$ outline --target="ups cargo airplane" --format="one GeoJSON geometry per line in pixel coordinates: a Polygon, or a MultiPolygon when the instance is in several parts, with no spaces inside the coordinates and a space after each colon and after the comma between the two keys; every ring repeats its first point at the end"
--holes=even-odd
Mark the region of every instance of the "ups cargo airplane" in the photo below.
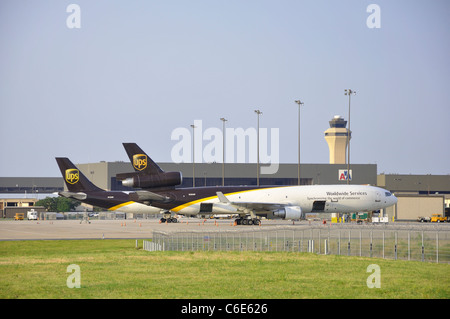
{"type": "Polygon", "coordinates": [[[57,193],[61,196],[78,200],[84,203],[114,211],[119,210],[123,212],[144,213],[148,213],[157,214],[161,212],[161,209],[138,202],[139,192],[106,191],[98,187],[88,180],[84,174],[67,158],[55,158],[63,176],[68,191],[64,191],[57,193]]]}
{"type": "Polygon", "coordinates": [[[191,216],[209,214],[227,214],[240,216],[236,219],[237,224],[250,225],[261,223],[259,217],[264,216],[269,218],[300,219],[303,214],[312,212],[343,213],[374,211],[388,207],[397,203],[397,198],[388,191],[378,187],[362,185],[318,185],[296,186],[263,186],[259,187],[251,186],[229,186],[182,188],[174,188],[182,182],[181,172],[165,172],[141,149],[134,143],[123,143],[125,148],[136,172],[120,174],[116,176],[126,186],[142,189],[130,192],[114,191],[104,191],[94,185],[66,158],[56,158],[69,192],[61,192],[60,195],[74,198],[87,203],[109,209],[130,212],[164,213],[163,222],[177,222],[172,214],[191,216]]]}
{"type": "Polygon", "coordinates": [[[247,225],[260,224],[259,216],[265,216],[269,218],[300,219],[303,214],[313,212],[342,213],[374,211],[388,207],[397,203],[397,198],[388,191],[377,187],[362,185],[334,185],[278,186],[227,186],[184,188],[174,188],[182,182],[181,172],[164,172],[136,143],[122,143],[136,172],[115,175],[117,179],[125,186],[137,188],[160,195],[165,196],[167,202],[162,202],[157,200],[147,204],[167,210],[165,217],[172,221],[176,221],[169,216],[170,212],[186,215],[209,214],[228,214],[239,215],[236,223],[247,225]]]}

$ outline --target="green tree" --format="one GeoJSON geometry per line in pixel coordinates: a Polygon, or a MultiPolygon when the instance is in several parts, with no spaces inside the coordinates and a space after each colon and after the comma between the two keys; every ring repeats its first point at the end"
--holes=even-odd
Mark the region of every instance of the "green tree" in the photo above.
{"type": "Polygon", "coordinates": [[[47,211],[52,212],[67,212],[72,210],[80,204],[80,202],[69,198],[61,197],[47,197],[38,201],[35,206],[41,206],[45,207],[47,211]]]}
{"type": "Polygon", "coordinates": [[[57,212],[66,212],[74,210],[79,204],[79,201],[74,200],[69,198],[62,197],[58,197],[57,208],[57,212]]]}
{"type": "Polygon", "coordinates": [[[55,197],[47,197],[43,199],[38,201],[37,201],[35,205],[37,206],[41,206],[45,207],[47,211],[52,212],[56,212],[57,206],[57,202],[55,197]]]}

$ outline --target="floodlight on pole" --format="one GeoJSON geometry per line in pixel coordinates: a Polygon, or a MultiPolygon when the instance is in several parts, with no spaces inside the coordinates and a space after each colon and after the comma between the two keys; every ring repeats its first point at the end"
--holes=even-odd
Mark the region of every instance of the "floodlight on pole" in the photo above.
{"type": "Polygon", "coordinates": [[[300,185],[300,180],[301,182],[300,175],[300,113],[301,105],[305,104],[299,100],[295,100],[295,104],[296,102],[298,105],[298,185],[300,185]]]}
{"type": "Polygon", "coordinates": [[[192,124],[190,125],[191,127],[193,132],[192,145],[192,154],[193,172],[193,187],[195,187],[195,130],[196,126],[192,124]]]}
{"type": "Polygon", "coordinates": [[[259,116],[263,113],[259,110],[254,110],[254,111],[257,115],[257,185],[259,188],[259,160],[260,162],[259,153],[259,116]]]}
{"type": "Polygon", "coordinates": [[[225,172],[224,166],[225,160],[225,122],[228,120],[224,118],[220,118],[220,119],[223,123],[223,129],[222,133],[223,137],[223,153],[222,170],[222,186],[224,186],[225,172]]]}
{"type": "Polygon", "coordinates": [[[350,127],[350,111],[351,99],[351,95],[356,95],[356,91],[355,91],[351,89],[345,89],[345,95],[348,95],[349,99],[348,116],[348,123],[347,142],[347,184],[351,183],[350,182],[350,136],[351,132],[350,127]]]}

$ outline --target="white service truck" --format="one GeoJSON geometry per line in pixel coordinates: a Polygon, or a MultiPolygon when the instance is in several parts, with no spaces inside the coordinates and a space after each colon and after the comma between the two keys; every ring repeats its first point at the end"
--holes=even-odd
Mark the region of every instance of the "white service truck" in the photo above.
{"type": "Polygon", "coordinates": [[[33,209],[31,209],[31,210],[27,212],[27,219],[30,220],[38,220],[38,212],[33,209]]]}

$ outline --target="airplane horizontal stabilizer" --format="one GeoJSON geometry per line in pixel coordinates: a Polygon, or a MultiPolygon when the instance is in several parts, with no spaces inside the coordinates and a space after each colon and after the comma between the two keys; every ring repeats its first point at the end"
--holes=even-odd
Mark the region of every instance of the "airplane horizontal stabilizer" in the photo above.
{"type": "Polygon", "coordinates": [[[82,192],[73,192],[63,191],[58,193],[59,195],[68,198],[73,198],[82,201],[86,199],[88,195],[82,192]]]}

